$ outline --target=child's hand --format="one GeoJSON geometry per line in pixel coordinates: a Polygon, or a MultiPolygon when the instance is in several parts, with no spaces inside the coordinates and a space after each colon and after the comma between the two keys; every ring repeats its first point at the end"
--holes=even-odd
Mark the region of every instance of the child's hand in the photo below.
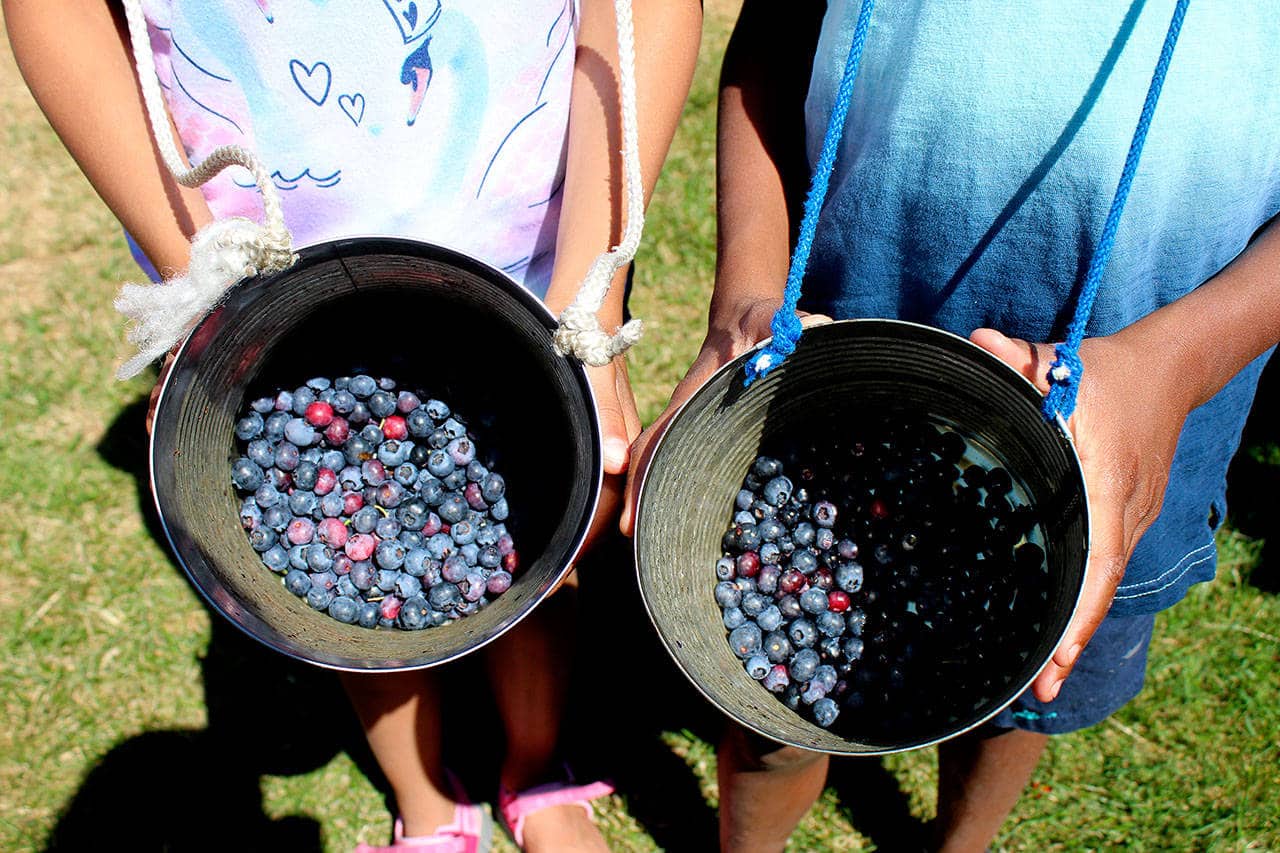
{"type": "MultiPolygon", "coordinates": [[[[636,505],[640,484],[650,461],[657,439],[665,430],[672,416],[715,371],[773,333],[769,325],[782,300],[775,298],[750,299],[729,309],[717,310],[715,314],[726,319],[720,323],[713,318],[701,348],[692,365],[674,391],[667,406],[655,422],[642,433],[631,450],[630,458],[631,464],[626,484],[625,497],[619,526],[625,536],[634,535],[636,505]]],[[[800,313],[805,327],[830,321],[830,317],[800,313]]]]}
{"type": "MultiPolygon", "coordinates": [[[[1076,409],[1069,423],[1082,464],[1088,494],[1092,535],[1087,573],[1079,607],[1054,656],[1031,685],[1035,696],[1045,703],[1054,699],[1087,642],[1107,613],[1137,542],[1160,512],[1177,441],[1193,402],[1184,384],[1168,373],[1122,331],[1114,336],[1085,339],[1080,354],[1085,367],[1076,409]]],[[[1019,371],[1043,393],[1048,391],[1046,375],[1054,356],[1053,347],[1009,338],[991,329],[978,329],[970,339],[1019,371]]]]}
{"type": "Polygon", "coordinates": [[[612,525],[622,503],[624,481],[623,475],[627,472],[631,445],[640,433],[640,423],[633,393],[630,386],[625,357],[617,357],[608,365],[601,367],[587,367],[588,376],[596,396],[603,440],[603,451],[605,475],[598,507],[590,530],[584,543],[583,550],[587,549],[612,525]]]}

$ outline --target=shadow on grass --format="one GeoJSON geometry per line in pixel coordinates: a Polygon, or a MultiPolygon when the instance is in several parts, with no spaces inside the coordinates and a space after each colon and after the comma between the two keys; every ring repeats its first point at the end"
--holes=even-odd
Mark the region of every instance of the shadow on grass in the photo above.
{"type": "MultiPolygon", "coordinates": [[[[386,788],[339,684],[333,673],[292,661],[260,645],[211,612],[212,638],[200,662],[208,728],[146,732],[118,743],[88,773],[45,844],[46,851],[96,850],[119,843],[133,851],[262,850],[322,851],[320,825],[312,818],[291,815],[272,820],[262,809],[261,779],[264,775],[287,776],[309,773],[329,763],[340,752],[347,752],[377,786],[386,788]]],[[[167,552],[168,546],[149,493],[144,422],[147,403],[145,397],[122,410],[97,447],[102,459],[137,478],[140,511],[152,536],[167,552]]]]}
{"type": "Polygon", "coordinates": [[[1273,357],[1261,376],[1255,401],[1243,433],[1240,448],[1228,472],[1228,501],[1230,520],[1234,528],[1247,536],[1266,540],[1258,561],[1247,578],[1249,583],[1260,590],[1274,594],[1280,593],[1280,541],[1274,534],[1280,521],[1280,360],[1273,357]]]}

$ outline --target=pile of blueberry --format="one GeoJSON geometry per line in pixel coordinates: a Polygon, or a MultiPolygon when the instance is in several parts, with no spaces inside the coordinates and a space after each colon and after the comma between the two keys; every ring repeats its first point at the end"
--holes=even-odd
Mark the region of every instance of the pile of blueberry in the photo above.
{"type": "Polygon", "coordinates": [[[797,445],[785,445],[755,459],[744,481],[716,568],[715,594],[733,652],[743,661],[748,673],[789,706],[825,728],[841,719],[841,729],[861,737],[927,731],[949,724],[1003,687],[1031,646],[1047,599],[1047,574],[1035,514],[1005,469],[985,463],[960,433],[933,423],[884,421],[797,445]]]}
{"type": "Polygon", "coordinates": [[[503,477],[481,462],[465,423],[443,402],[397,388],[395,381],[362,375],[309,379],[304,386],[254,400],[234,428],[245,454],[232,463],[231,480],[243,496],[239,519],[266,568],[283,576],[286,589],[343,623],[418,630],[474,613],[510,587],[520,559],[504,523],[509,514],[503,477]]]}

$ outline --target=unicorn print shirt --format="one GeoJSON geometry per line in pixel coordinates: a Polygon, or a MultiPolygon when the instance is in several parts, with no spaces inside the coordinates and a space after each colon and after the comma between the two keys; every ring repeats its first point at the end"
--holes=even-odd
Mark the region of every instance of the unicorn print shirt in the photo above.
{"type": "MultiPolygon", "coordinates": [[[[348,235],[403,236],[447,246],[500,268],[541,297],[549,282],[559,212],[577,23],[575,0],[209,0],[144,0],[158,74],[188,158],[197,163],[220,144],[241,144],[258,154],[281,192],[284,214],[297,247],[348,235]]],[[[241,215],[261,221],[261,200],[248,171],[234,166],[202,188],[214,217],[241,215]]]]}

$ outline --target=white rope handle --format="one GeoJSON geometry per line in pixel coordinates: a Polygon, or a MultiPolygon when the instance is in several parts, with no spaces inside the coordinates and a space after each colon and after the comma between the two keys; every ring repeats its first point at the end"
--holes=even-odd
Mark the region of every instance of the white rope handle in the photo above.
{"type": "Polygon", "coordinates": [[[591,266],[573,303],[562,312],[554,339],[556,351],[562,355],[572,355],[591,366],[603,366],[637,342],[642,334],[642,322],[637,319],[630,320],[611,335],[602,330],[597,316],[614,276],[633,260],[638,249],[644,224],[644,205],[637,125],[634,30],[630,0],[615,0],[618,36],[620,97],[626,203],[626,226],[620,242],[615,248],[598,256],[591,266]]]}
{"type": "Polygon", "coordinates": [[[130,378],[171,348],[182,337],[189,325],[212,307],[228,287],[244,277],[287,269],[295,260],[277,189],[265,168],[249,150],[237,145],[220,146],[195,167],[187,169],[173,140],[140,0],[123,0],[134,61],[153,138],[166,165],[178,183],[189,188],[199,187],[233,164],[250,170],[263,197],[264,225],[242,217],[231,217],[208,224],[193,237],[188,271],[158,284],[125,284],[115,302],[116,309],[133,321],[127,337],[139,350],[117,372],[118,379],[130,378]]]}

